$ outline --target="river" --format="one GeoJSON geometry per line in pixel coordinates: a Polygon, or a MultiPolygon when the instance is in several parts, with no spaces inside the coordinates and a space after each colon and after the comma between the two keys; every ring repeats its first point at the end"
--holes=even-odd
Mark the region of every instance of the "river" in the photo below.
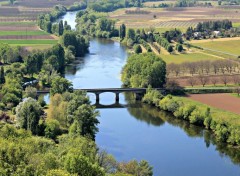
{"type": "MultiPolygon", "coordinates": [[[[143,159],[148,161],[154,168],[154,176],[236,176],[240,176],[240,152],[236,149],[231,149],[220,143],[216,143],[214,138],[210,132],[198,127],[191,125],[184,121],[172,118],[171,115],[140,103],[134,103],[130,95],[120,95],[120,105],[126,105],[125,108],[113,108],[99,109],[101,115],[99,118],[99,131],[96,137],[96,142],[98,146],[114,156],[119,161],[128,161],[132,159],[142,160],[143,159]]],[[[113,88],[121,86],[120,74],[122,68],[126,62],[127,54],[126,49],[117,42],[106,40],[101,40],[93,39],[90,43],[90,53],[85,56],[66,68],[66,72],[65,77],[73,83],[74,88],[113,88]]],[[[115,99],[114,94],[110,93],[105,93],[100,95],[100,103],[106,105],[114,104],[115,99]]],[[[74,28],[74,23],[75,13],[70,12],[62,19],[67,21],[74,28]]],[[[95,99],[94,95],[89,94],[91,100],[94,104],[95,99]]]]}

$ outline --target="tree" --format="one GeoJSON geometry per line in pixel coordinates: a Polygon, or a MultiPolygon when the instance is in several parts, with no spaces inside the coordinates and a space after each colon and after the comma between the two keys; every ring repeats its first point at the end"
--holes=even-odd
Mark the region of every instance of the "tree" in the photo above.
{"type": "Polygon", "coordinates": [[[64,167],[71,175],[78,174],[76,175],[87,176],[103,176],[105,175],[103,169],[101,168],[96,164],[91,163],[87,157],[82,155],[78,153],[69,152],[66,156],[65,160],[64,161],[64,167]]]}
{"type": "Polygon", "coordinates": [[[27,73],[31,75],[32,78],[33,76],[33,74],[38,72],[37,62],[37,58],[32,55],[29,55],[25,60],[26,70],[27,68],[27,73]]]}
{"type": "Polygon", "coordinates": [[[66,79],[62,77],[58,76],[56,77],[52,80],[50,94],[52,95],[57,94],[55,93],[61,94],[68,91],[68,92],[72,92],[73,90],[72,83],[70,82],[66,79]]]}
{"type": "Polygon", "coordinates": [[[142,49],[140,45],[138,44],[139,45],[135,45],[134,48],[134,52],[137,54],[142,53],[142,49]]]}
{"type": "Polygon", "coordinates": [[[119,163],[117,171],[121,173],[134,175],[139,176],[152,176],[153,174],[153,167],[151,167],[147,161],[143,160],[138,163],[136,160],[133,160],[127,163],[123,162],[119,163]]]}
{"type": "Polygon", "coordinates": [[[233,77],[233,81],[235,85],[239,85],[240,83],[240,76],[238,75],[234,75],[233,77]]]}
{"type": "Polygon", "coordinates": [[[212,76],[211,81],[214,86],[216,86],[216,85],[218,81],[219,80],[215,77],[213,77],[212,76]]]}
{"type": "Polygon", "coordinates": [[[4,84],[5,82],[5,77],[4,68],[5,67],[1,66],[0,73],[0,84],[4,84]]]}
{"type": "Polygon", "coordinates": [[[79,106],[77,110],[74,113],[74,121],[73,125],[70,128],[71,133],[73,134],[75,133],[83,136],[87,136],[91,138],[91,139],[95,139],[95,136],[98,131],[98,130],[97,126],[99,122],[97,118],[95,118],[99,115],[98,111],[95,111],[95,109],[93,106],[86,104],[82,104],[84,105],[79,106]]]}
{"type": "Polygon", "coordinates": [[[188,83],[193,87],[196,83],[196,79],[194,77],[190,77],[188,80],[188,83]]]}
{"type": "Polygon", "coordinates": [[[173,52],[173,48],[170,44],[167,48],[167,50],[170,54],[171,53],[173,52]]]}
{"type": "Polygon", "coordinates": [[[122,24],[120,27],[119,36],[122,41],[125,37],[126,35],[126,28],[125,24],[122,24]]]}
{"type": "Polygon", "coordinates": [[[183,51],[183,47],[180,43],[178,46],[177,44],[177,50],[178,52],[182,52],[183,51]]]}
{"type": "Polygon", "coordinates": [[[50,138],[55,140],[58,134],[59,136],[60,132],[60,124],[57,120],[53,119],[48,119],[46,122],[46,126],[44,132],[45,133],[45,137],[50,138]]]}
{"type": "Polygon", "coordinates": [[[240,95],[240,87],[237,87],[235,90],[235,94],[236,92],[239,97],[240,95]]]}
{"type": "Polygon", "coordinates": [[[221,76],[221,79],[225,86],[226,86],[229,81],[229,77],[225,75],[221,76]]]}
{"type": "Polygon", "coordinates": [[[129,30],[128,28],[127,37],[129,39],[133,39],[131,40],[135,41],[135,30],[130,28],[129,30]]]}
{"type": "Polygon", "coordinates": [[[59,28],[58,26],[59,33],[58,31],[59,36],[63,35],[64,30],[63,21],[62,19],[59,23],[59,28]]]}
{"type": "Polygon", "coordinates": [[[25,89],[25,93],[24,97],[28,98],[29,97],[34,98],[32,99],[36,99],[37,93],[37,89],[33,87],[29,86],[25,89]]]}
{"type": "Polygon", "coordinates": [[[202,86],[204,87],[209,80],[209,77],[207,76],[201,75],[198,77],[200,82],[201,82],[202,86]]]}
{"type": "Polygon", "coordinates": [[[37,134],[38,130],[39,121],[41,116],[43,113],[42,108],[37,101],[31,98],[27,98],[16,107],[16,114],[17,122],[20,127],[24,129],[29,130],[34,134],[37,134]]]}
{"type": "Polygon", "coordinates": [[[132,87],[148,87],[149,85],[153,87],[154,88],[158,88],[163,87],[166,81],[166,63],[160,58],[156,55],[152,53],[144,53],[142,54],[134,54],[129,57],[126,64],[123,69],[122,80],[125,86],[132,87]]]}

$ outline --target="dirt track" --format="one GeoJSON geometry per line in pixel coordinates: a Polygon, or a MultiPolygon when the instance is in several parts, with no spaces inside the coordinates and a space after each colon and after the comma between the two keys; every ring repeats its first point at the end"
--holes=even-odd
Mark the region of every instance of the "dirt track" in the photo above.
{"type": "Polygon", "coordinates": [[[240,114],[240,98],[235,97],[229,94],[225,94],[225,93],[223,94],[194,94],[188,95],[188,99],[189,98],[193,100],[198,101],[200,102],[216,108],[222,109],[228,111],[238,114],[240,114]]]}

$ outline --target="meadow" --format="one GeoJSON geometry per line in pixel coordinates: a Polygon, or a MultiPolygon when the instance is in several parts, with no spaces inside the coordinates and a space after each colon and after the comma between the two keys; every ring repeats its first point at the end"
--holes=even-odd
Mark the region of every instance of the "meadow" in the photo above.
{"type": "Polygon", "coordinates": [[[33,36],[44,35],[49,35],[47,32],[38,30],[36,31],[29,31],[25,30],[27,31],[2,31],[0,32],[0,36],[7,36],[5,35],[11,36],[15,35],[20,36],[24,36],[29,35],[33,36]]]}
{"type": "Polygon", "coordinates": [[[195,53],[177,54],[167,54],[169,55],[164,54],[160,54],[160,56],[167,64],[172,63],[181,64],[179,63],[188,62],[194,62],[204,60],[216,60],[220,58],[214,56],[205,54],[203,53],[197,52],[193,52],[195,53]]]}
{"type": "Polygon", "coordinates": [[[240,45],[240,41],[239,39],[237,39],[235,41],[233,37],[231,40],[226,39],[225,41],[211,40],[213,41],[203,42],[191,42],[195,44],[193,45],[199,46],[205,48],[210,48],[210,49],[219,51],[228,53],[236,55],[240,55],[240,51],[239,47],[240,45]]]}
{"type": "Polygon", "coordinates": [[[57,43],[59,41],[55,40],[0,40],[0,43],[6,43],[10,45],[26,46],[39,45],[53,45],[57,43]]]}

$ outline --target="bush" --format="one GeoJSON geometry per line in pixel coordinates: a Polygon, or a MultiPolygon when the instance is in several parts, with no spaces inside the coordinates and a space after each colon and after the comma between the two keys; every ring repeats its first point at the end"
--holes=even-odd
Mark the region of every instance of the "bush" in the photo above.
{"type": "Polygon", "coordinates": [[[55,140],[57,136],[61,133],[60,127],[60,123],[56,120],[54,119],[50,119],[46,121],[46,126],[44,131],[45,133],[45,137],[50,138],[55,140]]]}
{"type": "Polygon", "coordinates": [[[158,106],[159,102],[163,97],[163,96],[159,91],[152,89],[148,89],[146,94],[144,96],[142,100],[143,102],[149,104],[149,105],[153,105],[158,106]]]}
{"type": "Polygon", "coordinates": [[[137,54],[142,53],[142,49],[140,45],[134,45],[134,52],[137,54]]]}

